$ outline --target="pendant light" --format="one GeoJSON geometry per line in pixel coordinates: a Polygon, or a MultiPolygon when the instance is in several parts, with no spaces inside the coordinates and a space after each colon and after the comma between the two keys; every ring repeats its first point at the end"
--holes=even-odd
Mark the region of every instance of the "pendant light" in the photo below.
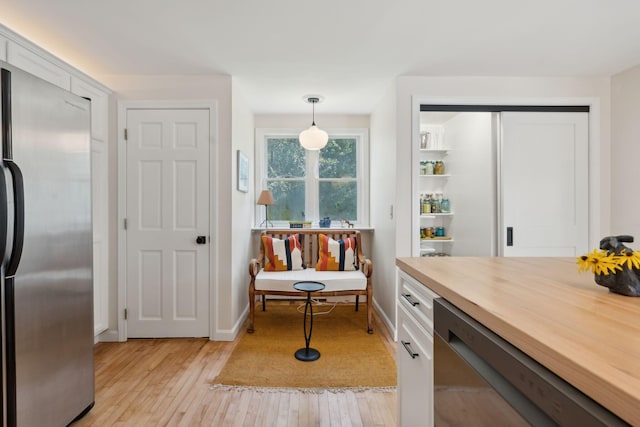
{"type": "Polygon", "coordinates": [[[318,128],[315,123],[315,104],[321,101],[319,96],[309,96],[305,98],[306,102],[311,103],[313,107],[313,115],[311,127],[301,132],[299,136],[299,142],[306,150],[319,150],[326,146],[328,139],[328,133],[318,128]]]}

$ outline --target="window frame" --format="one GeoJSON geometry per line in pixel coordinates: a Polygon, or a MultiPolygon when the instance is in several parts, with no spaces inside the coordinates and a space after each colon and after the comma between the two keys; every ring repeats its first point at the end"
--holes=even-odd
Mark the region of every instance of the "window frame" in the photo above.
{"type": "MultiPolygon", "coordinates": [[[[365,128],[325,128],[331,139],[348,138],[354,138],[357,144],[356,167],[356,181],[358,195],[357,208],[357,220],[354,226],[369,227],[369,130],[365,128]]],[[[319,226],[319,183],[325,181],[340,181],[342,178],[319,178],[319,151],[306,150],[305,189],[305,221],[311,221],[314,228],[319,226]]],[[[256,128],[255,141],[255,189],[257,195],[266,188],[267,154],[266,147],[268,138],[298,138],[300,132],[305,129],[289,128],[256,128]]],[[[256,205],[254,216],[256,226],[265,220],[265,209],[256,205]]],[[[288,221],[277,221],[271,220],[274,226],[280,228],[289,228],[288,221]]],[[[332,218],[332,227],[340,227],[339,218],[332,218]]],[[[343,181],[353,181],[353,178],[347,178],[343,181]]]]}

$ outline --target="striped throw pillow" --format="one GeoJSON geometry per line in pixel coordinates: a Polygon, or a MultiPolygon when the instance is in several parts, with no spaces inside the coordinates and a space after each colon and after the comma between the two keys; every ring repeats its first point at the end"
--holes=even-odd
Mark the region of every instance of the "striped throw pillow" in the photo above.
{"type": "Polygon", "coordinates": [[[358,266],[356,244],[356,239],[352,237],[342,240],[337,241],[323,234],[318,234],[318,241],[319,249],[318,254],[319,258],[316,267],[316,271],[349,271],[358,270],[358,266]]]}
{"type": "Polygon", "coordinates": [[[265,262],[264,271],[276,271],[301,270],[307,267],[303,264],[302,255],[301,234],[295,234],[285,239],[279,239],[268,236],[262,236],[262,241],[265,257],[265,262]]]}

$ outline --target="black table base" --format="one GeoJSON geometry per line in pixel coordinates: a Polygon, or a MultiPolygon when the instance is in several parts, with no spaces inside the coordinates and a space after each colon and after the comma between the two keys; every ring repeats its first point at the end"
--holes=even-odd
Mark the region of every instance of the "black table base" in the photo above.
{"type": "Polygon", "coordinates": [[[320,353],[317,349],[311,348],[305,348],[307,347],[299,349],[295,353],[295,357],[297,360],[304,361],[314,361],[320,358],[320,353]]]}
{"type": "Polygon", "coordinates": [[[309,361],[314,361],[320,358],[320,352],[316,349],[310,347],[310,343],[313,326],[313,311],[311,297],[311,293],[324,289],[325,285],[318,282],[298,282],[294,284],[294,288],[298,290],[307,292],[307,298],[305,304],[303,328],[304,328],[305,343],[305,347],[297,350],[294,355],[297,360],[308,362],[309,361]],[[307,314],[309,312],[309,327],[307,331],[307,314]]]}

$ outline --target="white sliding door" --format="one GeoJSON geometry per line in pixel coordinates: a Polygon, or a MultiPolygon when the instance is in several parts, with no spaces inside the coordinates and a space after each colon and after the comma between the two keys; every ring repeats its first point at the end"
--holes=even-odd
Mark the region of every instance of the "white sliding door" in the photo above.
{"type": "Polygon", "coordinates": [[[575,256],[588,251],[588,113],[580,112],[563,113],[551,112],[502,112],[501,195],[502,215],[500,237],[503,256],[575,256]]]}

